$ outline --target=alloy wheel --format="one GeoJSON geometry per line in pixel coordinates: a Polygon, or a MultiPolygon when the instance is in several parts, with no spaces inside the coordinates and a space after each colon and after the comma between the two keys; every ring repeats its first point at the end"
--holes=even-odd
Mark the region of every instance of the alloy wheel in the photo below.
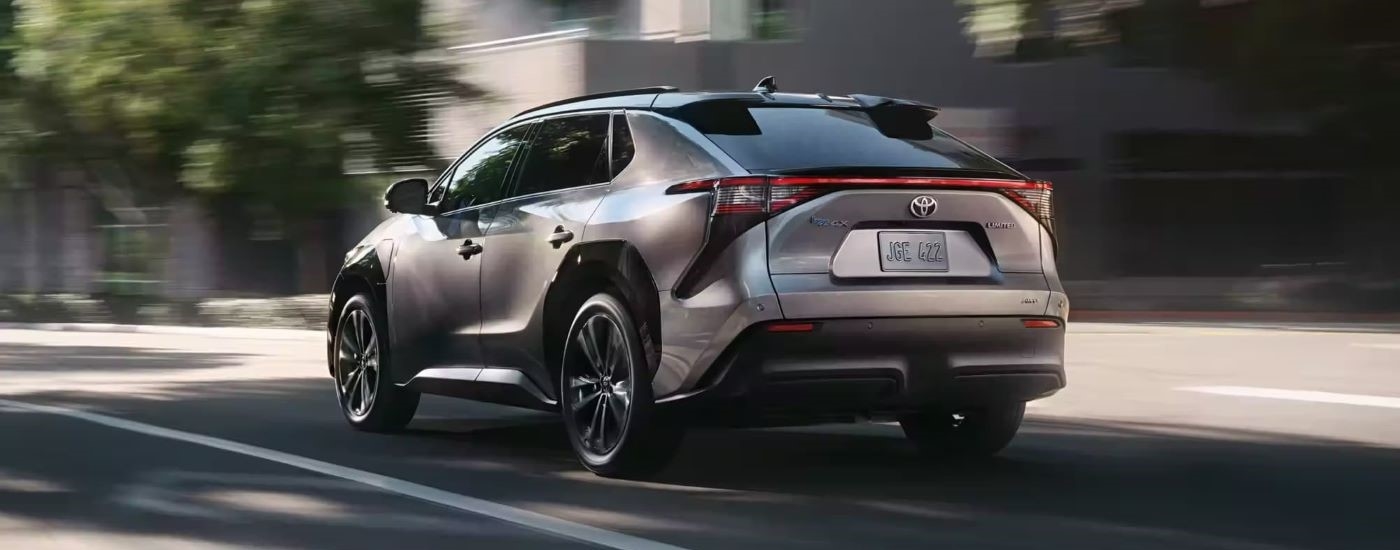
{"type": "Polygon", "coordinates": [[[369,414],[375,402],[380,373],[379,344],[373,322],[363,309],[354,309],[347,314],[338,333],[336,381],[343,406],[349,415],[356,418],[362,418],[369,414]]]}
{"type": "Polygon", "coordinates": [[[584,448],[593,454],[604,455],[615,449],[621,440],[628,425],[634,392],[632,370],[632,360],[621,328],[616,321],[603,314],[595,314],[586,320],[570,344],[572,352],[580,359],[567,380],[567,390],[571,393],[570,412],[577,428],[575,435],[584,448]]]}

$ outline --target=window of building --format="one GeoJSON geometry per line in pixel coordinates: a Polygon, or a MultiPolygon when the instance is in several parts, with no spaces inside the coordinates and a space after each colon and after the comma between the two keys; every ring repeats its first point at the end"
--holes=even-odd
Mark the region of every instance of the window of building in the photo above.
{"type": "Polygon", "coordinates": [[[544,0],[548,7],[550,26],[553,30],[569,30],[583,28],[599,34],[606,34],[615,31],[621,0],[544,0]]]}
{"type": "Polygon", "coordinates": [[[763,40],[781,40],[797,38],[798,32],[797,17],[791,0],[753,0],[752,7],[752,22],[751,35],[754,39],[763,40]]]}

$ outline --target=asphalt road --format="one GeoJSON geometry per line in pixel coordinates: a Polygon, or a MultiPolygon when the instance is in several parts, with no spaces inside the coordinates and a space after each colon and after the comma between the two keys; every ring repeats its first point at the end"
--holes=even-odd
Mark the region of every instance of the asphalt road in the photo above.
{"type": "Polygon", "coordinates": [[[559,426],[547,415],[429,397],[408,433],[388,436],[352,432],[339,417],[322,361],[322,336],[294,332],[192,331],[187,335],[0,330],[0,548],[349,548],[644,547],[661,544],[690,548],[1282,548],[1395,549],[1400,541],[1400,328],[1283,326],[1250,328],[1196,325],[1075,324],[1069,335],[1069,389],[1034,406],[1020,436],[999,459],[980,465],[937,464],[918,457],[895,426],[878,424],[747,431],[720,430],[692,432],[677,462],[653,483],[620,482],[593,477],[574,464],[559,426]]]}

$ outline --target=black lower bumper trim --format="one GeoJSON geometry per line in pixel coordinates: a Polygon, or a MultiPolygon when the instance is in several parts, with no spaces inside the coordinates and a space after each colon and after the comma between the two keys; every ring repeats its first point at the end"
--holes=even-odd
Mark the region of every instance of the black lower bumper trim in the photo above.
{"type": "Polygon", "coordinates": [[[954,317],[950,318],[814,319],[815,329],[809,332],[769,332],[764,325],[753,326],[736,339],[691,392],[660,400],[671,412],[723,419],[720,423],[767,423],[766,417],[814,418],[879,415],[937,407],[964,408],[1000,402],[1028,401],[1052,394],[1065,385],[1063,362],[1064,328],[1026,328],[1019,317],[954,317]]]}

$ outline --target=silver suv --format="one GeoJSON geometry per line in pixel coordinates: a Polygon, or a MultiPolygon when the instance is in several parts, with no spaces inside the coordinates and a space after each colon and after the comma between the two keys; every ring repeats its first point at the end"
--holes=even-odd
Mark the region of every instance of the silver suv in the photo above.
{"type": "Polygon", "coordinates": [[[489,133],[435,182],[412,178],[390,186],[384,202],[393,215],[351,250],[333,286],[328,337],[329,365],[344,416],[357,429],[388,432],[408,424],[423,392],[559,412],[575,454],[588,469],[604,476],[645,476],[664,466],[690,425],[764,426],[895,418],[920,449],[939,456],[984,456],[1004,448],[1021,424],[1025,402],[1050,395],[1064,386],[1063,343],[1069,304],[1056,274],[1050,184],[1027,177],[931,125],[937,108],[879,96],[778,93],[767,79],[751,92],[687,93],[671,88],[648,88],[580,97],[525,111],[489,133]]]}

